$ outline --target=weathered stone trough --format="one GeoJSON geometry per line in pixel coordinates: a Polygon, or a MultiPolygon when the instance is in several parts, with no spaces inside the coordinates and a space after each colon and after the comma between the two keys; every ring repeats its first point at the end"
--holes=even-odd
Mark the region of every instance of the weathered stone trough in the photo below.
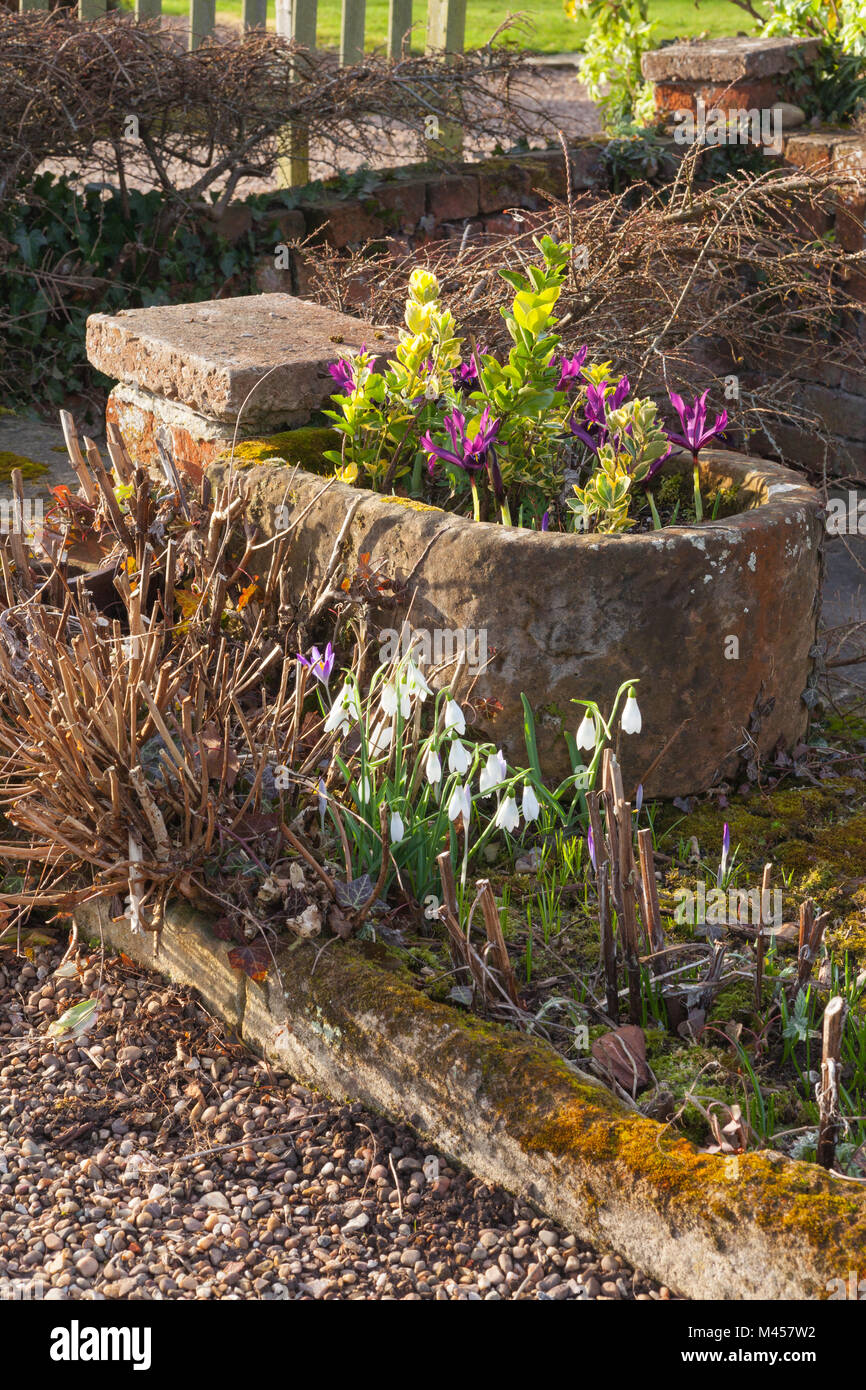
{"type": "Polygon", "coordinates": [[[161,936],[132,935],[123,920],[112,921],[105,901],[78,910],[80,931],[199,991],[206,1007],[221,1017],[250,1047],[293,1076],[335,1097],[357,1099],[412,1125],[446,1153],[484,1178],[522,1195],[578,1235],[611,1248],[670,1287],[696,1299],[823,1299],[853,1270],[862,1270],[866,1236],[866,1197],[861,1186],[834,1178],[813,1164],[794,1163],[768,1151],[731,1157],[702,1154],[667,1127],[632,1112],[599,1085],[572,1068],[546,1044],[432,1001],[415,988],[406,967],[382,946],[333,942],[328,951],[310,942],[280,952],[269,979],[261,986],[229,966],[226,944],[209,933],[208,920],[187,906],[169,905],[161,936]]]}
{"type": "MultiPolygon", "coordinates": [[[[286,561],[297,576],[320,581],[351,504],[358,503],[344,542],[343,559],[350,572],[361,552],[407,584],[404,606],[382,611],[382,626],[395,629],[411,603],[411,627],[429,633],[485,633],[489,664],[476,683],[474,695],[499,700],[502,709],[491,722],[478,715],[481,728],[516,764],[525,761],[522,691],[534,711],[542,768],[554,780],[572,771],[563,732],[580,722],[572,697],[592,698],[608,708],[621,682],[638,677],[643,730],[639,738],[623,737],[620,754],[629,791],[640,782],[651,796],[687,795],[737,772],[745,749],[767,755],[780,740],[790,747],[806,730],[808,710],[802,698],[810,679],[818,613],[823,526],[821,500],[795,473],[733,452],[708,450],[702,457],[708,486],[737,489],[741,513],[714,523],[615,537],[544,533],[483,523],[338,484],[304,471],[267,463],[250,468],[246,475],[253,519],[272,535],[282,506],[305,512],[286,561]]],[[[289,433],[274,444],[290,465],[295,459],[289,433]]],[[[231,464],[219,461],[208,470],[214,482],[223,481],[231,464]]],[[[456,660],[442,671],[442,684],[455,672],[456,660]]]]}
{"type": "MultiPolygon", "coordinates": [[[[206,467],[215,483],[227,474],[226,443],[237,435],[240,457],[262,459],[247,473],[254,519],[272,535],[284,506],[305,511],[287,559],[299,581],[321,579],[350,507],[354,508],[340,559],[350,568],[362,552],[406,587],[406,606],[382,613],[382,627],[397,628],[410,603],[412,627],[429,635],[485,633],[489,664],[478,679],[474,694],[502,705],[494,721],[479,717],[479,728],[517,763],[525,760],[521,694],[526,693],[535,717],[542,768],[554,780],[572,771],[563,732],[579,722],[574,697],[592,698],[607,707],[621,681],[638,677],[644,728],[639,738],[623,738],[620,756],[629,795],[640,781],[648,795],[683,796],[737,773],[744,751],[751,757],[800,740],[808,723],[806,702],[817,625],[823,527],[820,498],[796,473],[729,451],[706,451],[702,456],[706,484],[737,489],[738,514],[709,524],[613,537],[542,533],[481,523],[330,482],[301,466],[304,431],[267,438],[278,424],[295,425],[325,401],[333,385],[326,366],[359,339],[388,348],[384,335],[370,326],[283,294],[93,316],[88,324],[88,353],[97,368],[123,378],[109,405],[134,458],[148,459],[160,424],[171,433],[176,458],[194,473],[206,467]]],[[[455,673],[445,665],[443,684],[455,673]]]]}

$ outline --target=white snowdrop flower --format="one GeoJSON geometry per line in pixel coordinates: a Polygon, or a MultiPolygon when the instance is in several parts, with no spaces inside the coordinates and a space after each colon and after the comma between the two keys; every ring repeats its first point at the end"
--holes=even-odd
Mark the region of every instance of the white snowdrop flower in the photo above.
{"type": "Polygon", "coordinates": [[[521,807],[523,816],[527,823],[535,821],[538,817],[540,813],[540,806],[534,790],[530,784],[526,784],[523,791],[521,807]]]}
{"type": "Polygon", "coordinates": [[[595,721],[587,710],[577,731],[576,742],[578,749],[595,750],[597,735],[595,721]]]}
{"type": "Polygon", "coordinates": [[[465,776],[469,768],[471,760],[469,752],[459,739],[454,739],[450,745],[448,757],[448,767],[450,772],[459,776],[465,776]]]}
{"type": "Polygon", "coordinates": [[[480,776],[480,791],[482,795],[488,794],[501,784],[505,780],[507,773],[507,765],[501,750],[490,754],[480,776]]]}
{"type": "Polygon", "coordinates": [[[350,717],[354,721],[360,718],[360,705],[357,690],[345,684],[335,698],[324,724],[324,731],[333,732],[340,727],[343,736],[348,735],[350,724],[350,717]]]}
{"type": "Polygon", "coordinates": [[[400,842],[404,839],[405,829],[403,821],[399,813],[395,811],[390,818],[390,841],[395,844],[400,842]]]}
{"type": "Polygon", "coordinates": [[[441,780],[442,774],[442,768],[439,756],[435,749],[430,749],[425,760],[425,774],[428,782],[432,785],[438,784],[441,780]]]}
{"type": "Polygon", "coordinates": [[[465,717],[461,707],[456,701],[449,699],[446,705],[444,715],[444,726],[446,731],[456,733],[462,737],[466,730],[465,717]]]}
{"type": "Polygon", "coordinates": [[[458,817],[462,817],[465,825],[468,826],[471,814],[471,796],[468,784],[456,787],[449,802],[448,809],[448,815],[451,822],[456,821],[458,817]]]}
{"type": "Polygon", "coordinates": [[[389,718],[393,718],[396,714],[398,706],[398,694],[394,685],[388,682],[383,684],[380,696],[380,707],[383,714],[389,718]]]}
{"type": "Polygon", "coordinates": [[[384,718],[373,728],[369,736],[368,753],[374,757],[387,751],[391,744],[393,736],[393,725],[384,718]]]}
{"type": "Polygon", "coordinates": [[[621,719],[621,726],[624,733],[631,734],[641,733],[642,723],[642,717],[636,700],[634,687],[630,687],[621,719]]]}
{"type": "Polygon", "coordinates": [[[520,816],[516,801],[513,796],[508,796],[500,804],[494,822],[497,828],[502,829],[508,832],[513,832],[519,824],[520,816]]]}
{"type": "Polygon", "coordinates": [[[410,657],[407,662],[405,679],[405,683],[410,692],[422,702],[432,693],[431,689],[417,663],[410,657]]]}
{"type": "Polygon", "coordinates": [[[400,685],[400,709],[403,720],[408,720],[412,712],[412,694],[407,684],[405,682],[400,685]]]}

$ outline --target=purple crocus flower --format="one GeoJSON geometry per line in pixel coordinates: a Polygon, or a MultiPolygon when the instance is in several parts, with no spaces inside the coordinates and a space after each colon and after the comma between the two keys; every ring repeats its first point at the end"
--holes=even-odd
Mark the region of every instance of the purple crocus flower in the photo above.
{"type": "Polygon", "coordinates": [[[350,359],[341,358],[336,362],[329,365],[328,370],[335,382],[338,390],[350,395],[355,386],[353,365],[350,359]]]}
{"type": "Polygon", "coordinates": [[[731,843],[730,826],[726,821],[723,827],[721,858],[718,873],[717,880],[718,886],[723,886],[727,869],[731,843]]]}
{"type": "Polygon", "coordinates": [[[594,837],[592,827],[590,826],[587,832],[587,844],[591,862],[594,870],[597,870],[596,855],[594,837]]]}
{"type": "Polygon", "coordinates": [[[547,532],[549,528],[550,518],[550,513],[548,509],[544,513],[541,519],[541,524],[540,528],[542,532],[547,532]]]}
{"type": "Polygon", "coordinates": [[[721,436],[727,424],[728,418],[727,411],[723,409],[711,427],[707,423],[707,403],[708,391],[697,397],[689,407],[677,393],[670,391],[669,397],[679,416],[683,433],[665,431],[671,443],[679,446],[691,452],[695,461],[701,448],[715,437],[721,436]]]}
{"type": "Polygon", "coordinates": [[[436,443],[429,431],[421,438],[421,444],[428,456],[428,469],[432,477],[436,460],[448,463],[464,471],[475,472],[482,468],[487,461],[487,456],[498,434],[501,422],[490,418],[489,408],[485,406],[478,422],[477,430],[472,438],[467,437],[465,415],[456,409],[445,415],[443,423],[449,435],[452,446],[450,450],[436,443]]]}
{"type": "Polygon", "coordinates": [[[562,356],[559,360],[560,374],[556,390],[565,391],[580,384],[580,373],[588,353],[588,348],[585,344],[578,352],[571,357],[562,356]]]}
{"type": "Polygon", "coordinates": [[[329,641],[323,656],[317,646],[312,646],[310,659],[300,653],[297,656],[298,662],[311,671],[315,678],[327,687],[334,664],[335,654],[332,645],[329,641]]]}

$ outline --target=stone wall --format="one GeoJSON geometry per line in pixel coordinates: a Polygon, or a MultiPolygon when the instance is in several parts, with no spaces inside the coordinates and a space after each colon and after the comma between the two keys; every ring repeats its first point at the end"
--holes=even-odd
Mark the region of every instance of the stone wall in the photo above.
{"type": "MultiPolygon", "coordinates": [[[[444,171],[418,165],[390,171],[362,194],[348,195],[338,179],[300,191],[298,205],[289,209],[275,205],[274,218],[286,245],[312,237],[338,250],[372,241],[407,248],[468,233],[509,233],[519,225],[507,213],[521,209],[536,210],[543,205],[545,193],[564,199],[568,180],[562,149],[552,149],[458,165],[444,171]]],[[[262,258],[256,278],[259,289],[305,295],[310,283],[309,267],[316,253],[294,249],[289,256],[262,258]]],[[[579,193],[607,186],[603,157],[604,137],[575,141],[569,148],[571,185],[579,193]]],[[[252,211],[242,204],[232,204],[215,229],[230,241],[243,236],[252,226],[252,211]]]]}

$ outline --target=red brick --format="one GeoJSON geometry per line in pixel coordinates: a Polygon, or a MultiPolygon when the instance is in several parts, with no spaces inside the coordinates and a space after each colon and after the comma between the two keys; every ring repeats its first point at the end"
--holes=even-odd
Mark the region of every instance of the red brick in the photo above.
{"type": "Polygon", "coordinates": [[[804,387],[801,397],[804,408],[814,413],[834,432],[848,439],[866,441],[866,396],[858,396],[833,390],[814,383],[804,387]]]}
{"type": "Polygon", "coordinates": [[[478,179],[480,211],[485,214],[505,211],[510,208],[525,206],[527,201],[531,198],[532,180],[529,170],[518,163],[503,161],[489,161],[479,166],[478,179]]]}
{"type": "Polygon", "coordinates": [[[461,221],[478,216],[479,210],[479,193],[477,177],[465,174],[445,174],[433,181],[428,181],[426,188],[426,215],[434,219],[435,224],[461,221]]]}
{"type": "Polygon", "coordinates": [[[834,171],[857,179],[866,187],[866,137],[852,134],[839,137],[834,143],[833,152],[833,163],[834,171]]]}
{"type": "Polygon", "coordinates": [[[484,224],[485,231],[490,235],[502,237],[510,237],[523,230],[522,224],[507,214],[496,214],[485,219],[484,224]]]}
{"type": "Polygon", "coordinates": [[[388,231],[413,232],[426,213],[426,182],[419,180],[387,182],[377,186],[373,191],[371,198],[383,212],[383,221],[388,231]]]}
{"type": "Polygon", "coordinates": [[[814,133],[810,134],[794,134],[785,142],[784,153],[787,162],[801,168],[829,168],[833,154],[833,137],[823,133],[814,133]]]}
{"type": "Polygon", "coordinates": [[[836,216],[836,230],[838,243],[844,250],[854,253],[866,250],[866,190],[862,194],[852,195],[841,194],[836,216]]]}
{"type": "Polygon", "coordinates": [[[320,231],[326,241],[338,250],[352,243],[361,243],[382,238],[385,230],[384,220],[379,214],[355,200],[313,204],[305,210],[307,224],[311,231],[320,231]]]}

